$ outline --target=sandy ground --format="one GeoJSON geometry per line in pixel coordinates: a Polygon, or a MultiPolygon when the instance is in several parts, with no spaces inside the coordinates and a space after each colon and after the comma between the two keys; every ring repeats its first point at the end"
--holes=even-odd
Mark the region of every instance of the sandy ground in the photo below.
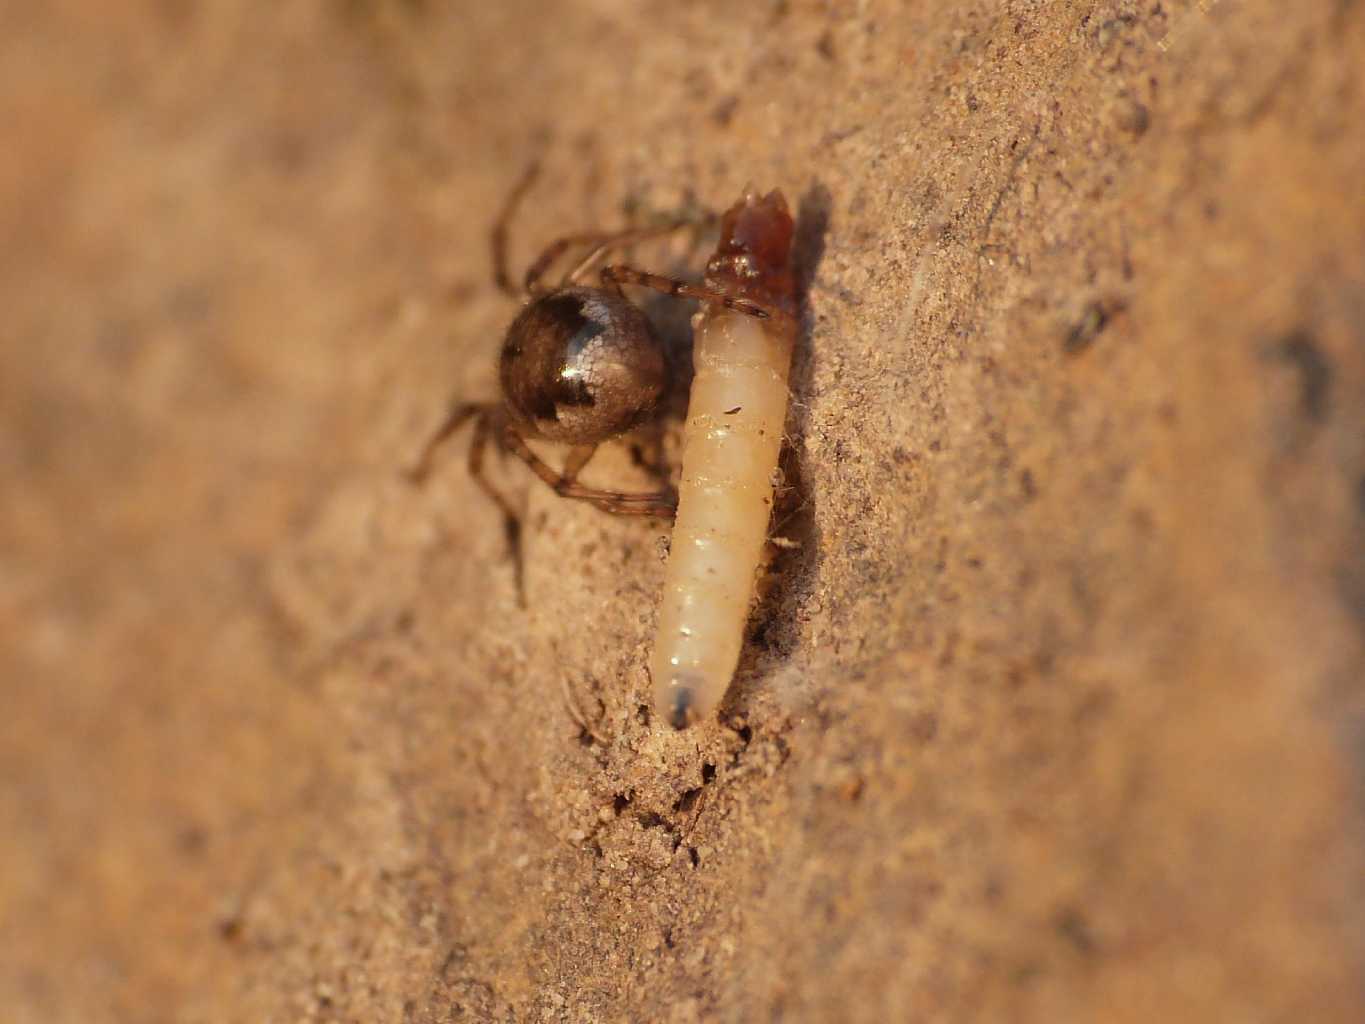
{"type": "MultiPolygon", "coordinates": [[[[1365,6],[1351,2],[1014,2],[498,3],[356,0],[270,4],[54,0],[0,5],[0,815],[0,1019],[11,1022],[434,1021],[1359,1021],[1365,1012],[1365,92],[1365,6]],[[496,512],[469,480],[458,440],[423,490],[400,478],[451,400],[494,398],[498,338],[516,307],[491,286],[486,233],[517,174],[537,155],[547,169],[512,231],[519,265],[552,237],[780,185],[800,210],[809,308],[793,381],[790,536],[720,721],[677,735],[651,716],[646,672],[666,531],[560,501],[511,462],[491,475],[525,510],[526,606],[521,608],[496,512]]],[[[620,445],[595,460],[588,478],[618,486],[648,479],[620,445]]],[[[686,313],[648,303],[671,346],[686,354],[686,313]]],[[[677,245],[636,255],[666,269],[697,270],[677,245]]]]}

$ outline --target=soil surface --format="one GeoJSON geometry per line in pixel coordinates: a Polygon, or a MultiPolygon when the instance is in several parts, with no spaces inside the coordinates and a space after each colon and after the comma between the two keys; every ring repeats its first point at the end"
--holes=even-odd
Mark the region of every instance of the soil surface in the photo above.
{"type": "MultiPolygon", "coordinates": [[[[57,0],[0,7],[0,515],[0,1018],[11,1022],[450,1021],[1345,1021],[1365,1013],[1365,4],[1224,2],[573,2],[57,0]],[[737,679],[717,720],[677,734],[652,714],[647,671],[668,530],[559,499],[514,461],[490,460],[488,477],[524,511],[524,604],[498,513],[465,471],[466,436],[452,440],[423,488],[402,477],[452,401],[496,398],[496,350],[517,305],[492,286],[487,236],[498,209],[531,159],[544,168],[511,228],[516,267],[557,236],[731,204],[746,185],[783,188],[798,213],[806,322],[794,370],[783,550],[771,567],[737,679]]],[[[703,233],[636,249],[632,262],[695,278],[713,241],[703,233]]],[[[585,479],[630,490],[649,486],[637,444],[603,448],[585,479]]],[[[643,296],[685,379],[690,308],[643,296]]],[[[663,453],[676,472],[680,389],[662,425],[663,453]]]]}

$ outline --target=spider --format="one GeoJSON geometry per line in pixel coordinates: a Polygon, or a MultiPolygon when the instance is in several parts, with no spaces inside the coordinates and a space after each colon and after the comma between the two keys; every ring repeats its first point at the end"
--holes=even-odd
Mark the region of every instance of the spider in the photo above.
{"type": "Polygon", "coordinates": [[[468,454],[468,472],[502,512],[508,539],[515,553],[520,532],[520,516],[508,498],[489,483],[482,469],[488,441],[518,457],[559,496],[588,503],[607,513],[672,519],[677,499],[671,488],[641,494],[601,489],[580,483],[578,477],[601,443],[641,425],[653,415],[669,380],[664,351],[646,315],[624,295],[623,285],[641,286],[674,297],[702,300],[765,320],[772,314],[760,305],[699,285],[617,264],[601,268],[598,283],[586,283],[591,271],[613,250],[697,224],[697,218],[676,220],[662,225],[569,235],[552,242],[527,269],[520,289],[514,286],[507,265],[507,233],[512,217],[539,173],[534,162],[511,192],[491,231],[493,278],[499,290],[527,301],[507,330],[500,356],[501,401],[493,403],[456,402],[424,447],[409,476],[417,484],[429,477],[437,450],[464,425],[472,423],[473,433],[468,454]],[[530,448],[527,439],[540,439],[570,446],[562,470],[557,471],[530,448]],[[555,286],[543,283],[548,270],[572,248],[584,253],[555,286]]]}

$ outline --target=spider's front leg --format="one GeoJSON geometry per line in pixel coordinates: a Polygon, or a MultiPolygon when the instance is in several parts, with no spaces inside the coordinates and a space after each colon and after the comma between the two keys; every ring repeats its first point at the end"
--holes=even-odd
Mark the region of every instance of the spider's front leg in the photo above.
{"type": "Polygon", "coordinates": [[[525,606],[524,571],[521,549],[521,517],[511,501],[490,482],[484,472],[484,458],[490,439],[500,444],[503,425],[507,418],[506,411],[500,404],[461,403],[452,407],[446,418],[428,440],[415,464],[406,474],[412,484],[420,486],[430,477],[436,451],[463,426],[472,421],[473,430],[467,457],[467,471],[476,484],[498,507],[502,515],[505,540],[512,557],[519,605],[525,606]]]}
{"type": "Polygon", "coordinates": [[[670,489],[654,492],[632,493],[595,488],[579,483],[577,478],[597,449],[597,444],[577,445],[571,448],[562,472],[557,472],[531,449],[514,423],[508,422],[503,429],[502,442],[506,448],[519,458],[548,486],[559,496],[588,503],[603,511],[619,515],[635,515],[672,520],[676,509],[676,496],[670,489]]]}

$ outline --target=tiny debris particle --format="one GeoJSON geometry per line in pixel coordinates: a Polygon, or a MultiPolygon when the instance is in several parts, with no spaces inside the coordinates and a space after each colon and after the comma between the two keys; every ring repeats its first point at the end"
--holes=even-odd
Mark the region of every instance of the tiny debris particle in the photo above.
{"type": "Polygon", "coordinates": [[[730,416],[736,414],[740,412],[743,406],[737,406],[735,407],[724,411],[724,415],[730,416]]]}
{"type": "Polygon", "coordinates": [[[1065,939],[1081,954],[1088,955],[1095,953],[1097,945],[1093,932],[1082,911],[1078,908],[1070,907],[1062,910],[1057,916],[1056,927],[1059,934],[1065,939]]]}
{"type": "Polygon", "coordinates": [[[1332,378],[1331,366],[1314,337],[1306,330],[1298,330],[1283,339],[1274,354],[1297,371],[1301,380],[1300,410],[1304,417],[1313,422],[1320,423],[1328,419],[1332,378]]]}
{"type": "Polygon", "coordinates": [[[1117,103],[1114,112],[1114,122],[1116,127],[1136,138],[1146,133],[1150,123],[1150,114],[1147,107],[1138,101],[1125,97],[1117,103]]]}
{"type": "Polygon", "coordinates": [[[1092,301],[1085,308],[1081,315],[1068,331],[1063,342],[1063,351],[1069,355],[1075,355],[1087,350],[1107,325],[1114,314],[1122,309],[1122,305],[1115,303],[1106,304],[1099,301],[1092,301]]]}
{"type": "Polygon", "coordinates": [[[228,942],[234,942],[241,937],[243,929],[243,922],[240,917],[234,915],[220,920],[217,925],[218,934],[221,939],[228,942]]]}
{"type": "Polygon", "coordinates": [[[729,126],[732,122],[740,102],[739,96],[731,95],[724,98],[713,108],[711,116],[716,123],[723,128],[729,126]]]}

